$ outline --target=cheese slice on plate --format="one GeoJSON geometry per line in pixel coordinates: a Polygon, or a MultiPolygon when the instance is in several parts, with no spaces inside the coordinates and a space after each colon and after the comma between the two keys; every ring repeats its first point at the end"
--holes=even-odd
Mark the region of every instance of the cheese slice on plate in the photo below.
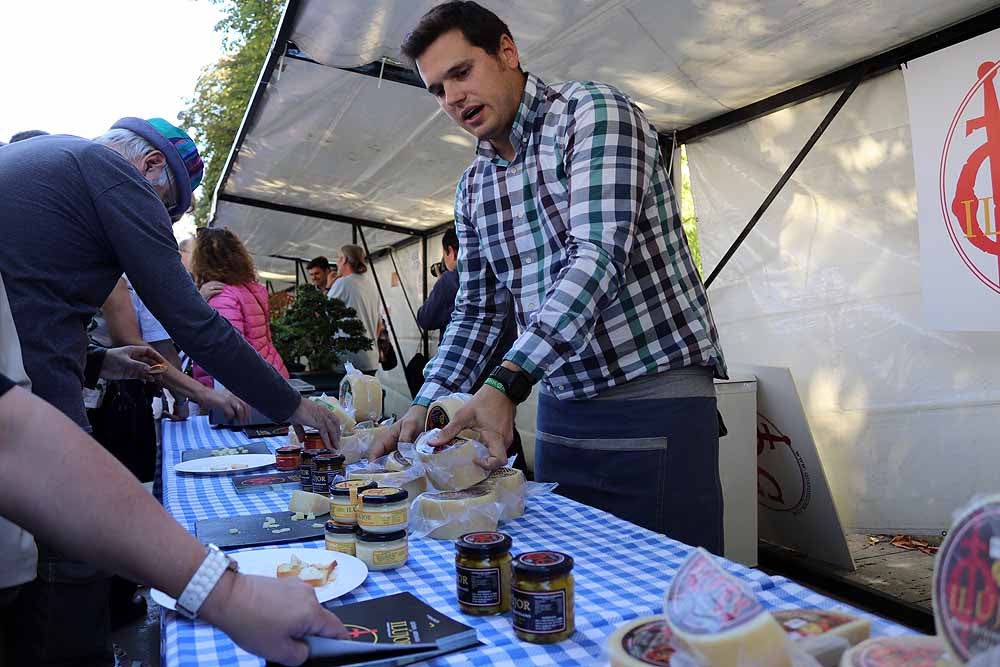
{"type": "Polygon", "coordinates": [[[932,593],[935,623],[938,634],[945,642],[951,654],[960,662],[967,662],[977,655],[1000,645],[1000,496],[989,496],[975,501],[963,510],[949,531],[936,556],[932,593]]]}
{"type": "Polygon", "coordinates": [[[288,509],[292,512],[303,515],[311,514],[316,515],[327,513],[331,511],[331,501],[329,497],[318,494],[297,490],[293,490],[288,509]]]}
{"type": "Polygon", "coordinates": [[[788,640],[780,625],[766,612],[747,585],[725,571],[706,550],[698,548],[685,562],[672,581],[667,594],[665,608],[667,620],[675,636],[694,652],[700,653],[712,665],[724,666],[757,665],[769,667],[791,667],[787,649],[788,640]]]}
{"type": "Polygon", "coordinates": [[[952,662],[944,642],[938,637],[914,636],[904,637],[878,637],[867,640],[845,652],[840,661],[840,667],[958,667],[958,663],[952,662]]]}

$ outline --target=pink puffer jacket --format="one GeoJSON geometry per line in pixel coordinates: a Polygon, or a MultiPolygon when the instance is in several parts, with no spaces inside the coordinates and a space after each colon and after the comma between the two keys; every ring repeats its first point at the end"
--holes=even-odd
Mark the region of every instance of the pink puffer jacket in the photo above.
{"type": "MultiPolygon", "coordinates": [[[[235,327],[258,353],[284,377],[288,378],[289,374],[278,352],[272,343],[269,322],[269,307],[267,289],[258,282],[241,285],[228,285],[208,302],[213,307],[235,327]]],[[[193,375],[196,380],[209,387],[213,387],[213,378],[202,368],[196,364],[193,369],[193,375]]]]}

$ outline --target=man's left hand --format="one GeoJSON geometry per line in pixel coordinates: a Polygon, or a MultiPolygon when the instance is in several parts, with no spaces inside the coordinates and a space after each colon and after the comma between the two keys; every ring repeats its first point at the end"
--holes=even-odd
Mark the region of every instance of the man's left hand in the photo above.
{"type": "Polygon", "coordinates": [[[476,462],[486,470],[493,470],[503,467],[507,461],[507,448],[513,440],[515,405],[500,391],[488,385],[480,388],[471,401],[459,410],[452,420],[430,444],[435,447],[450,444],[463,430],[470,429],[479,432],[479,439],[489,450],[489,456],[476,462]]]}
{"type": "Polygon", "coordinates": [[[123,380],[136,379],[151,382],[155,380],[157,373],[152,367],[158,364],[166,365],[166,360],[151,347],[143,345],[131,345],[108,349],[101,367],[100,377],[111,380],[123,380]]]}

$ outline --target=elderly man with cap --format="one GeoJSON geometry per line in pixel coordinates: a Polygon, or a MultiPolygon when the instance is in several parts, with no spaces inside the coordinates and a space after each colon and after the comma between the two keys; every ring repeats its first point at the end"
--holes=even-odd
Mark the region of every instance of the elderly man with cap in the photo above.
{"type": "MultiPolygon", "coordinates": [[[[190,208],[193,189],[200,184],[203,168],[196,146],[186,133],[162,119],[122,118],[109,131],[93,141],[65,135],[43,136],[3,147],[0,156],[0,265],[20,341],[24,365],[36,393],[86,429],[82,389],[88,322],[124,272],[139,295],[179,345],[230,390],[274,420],[316,426],[329,446],[336,446],[340,427],[327,409],[300,397],[199,294],[183,266],[170,226],[190,208]]],[[[69,560],[40,542],[38,578],[24,587],[15,602],[20,665],[106,664],[109,654],[106,577],[89,565],[69,560]]],[[[66,465],[72,462],[37,461],[37,465],[66,465]]],[[[68,521],[72,521],[72,508],[66,508],[68,521]]]]}

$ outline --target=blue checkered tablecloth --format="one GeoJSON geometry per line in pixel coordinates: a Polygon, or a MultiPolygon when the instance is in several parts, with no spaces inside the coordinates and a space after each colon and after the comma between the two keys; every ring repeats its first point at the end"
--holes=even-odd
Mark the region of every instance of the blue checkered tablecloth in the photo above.
{"type": "MultiPolygon", "coordinates": [[[[364,585],[338,600],[347,603],[408,591],[442,612],[477,629],[483,647],[437,658],[426,665],[589,665],[604,662],[603,647],[607,637],[623,622],[663,612],[662,594],[691,549],[682,544],[619,519],[604,512],[554,494],[529,499],[524,517],[502,527],[514,539],[514,552],[545,549],[567,552],[575,558],[576,606],[576,632],[570,639],[555,645],[533,645],[515,639],[508,615],[482,618],[462,615],[455,596],[454,547],[449,541],[411,540],[407,565],[394,571],[370,573],[364,585]]],[[[245,434],[210,428],[206,417],[197,417],[185,422],[163,422],[163,500],[168,511],[192,533],[197,519],[238,514],[252,514],[286,509],[290,491],[237,495],[229,475],[177,475],[173,470],[184,449],[237,446],[248,442],[245,434]]],[[[191,665],[260,666],[263,661],[237,647],[226,635],[204,623],[186,620],[173,612],[162,611],[161,654],[165,666],[191,665]]],[[[787,580],[726,561],[724,567],[751,584],[761,602],[770,609],[801,607],[839,609],[871,618],[873,635],[910,635],[911,630],[851,608],[787,580]]],[[[322,540],[286,545],[324,548],[322,540]]],[[[268,439],[272,448],[283,444],[283,438],[268,439]]]]}

